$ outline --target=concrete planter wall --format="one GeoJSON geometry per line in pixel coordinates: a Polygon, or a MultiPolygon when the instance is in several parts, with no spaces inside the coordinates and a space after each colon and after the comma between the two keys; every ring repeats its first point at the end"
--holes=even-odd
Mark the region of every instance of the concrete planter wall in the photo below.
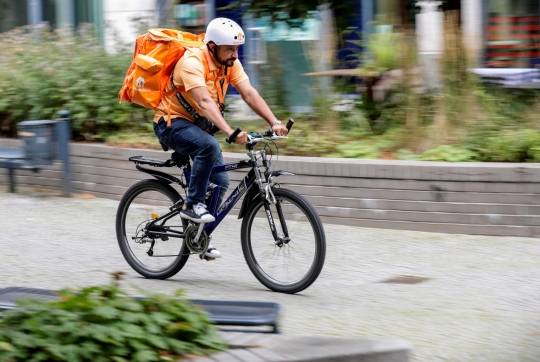
{"type": "MultiPolygon", "coordinates": [[[[454,233],[529,237],[540,235],[540,164],[482,163],[444,163],[434,162],[280,157],[276,168],[295,172],[298,176],[281,178],[283,185],[305,195],[316,208],[323,222],[356,226],[454,233]]],[[[74,192],[83,192],[106,198],[119,200],[128,187],[147,176],[137,170],[127,158],[137,155],[166,159],[169,155],[161,151],[115,148],[101,145],[71,144],[74,192]]],[[[38,185],[61,188],[61,163],[42,170],[38,173],[16,170],[17,184],[38,185]]],[[[247,158],[245,154],[226,153],[226,162],[232,162],[247,158]]],[[[18,147],[18,140],[0,139],[0,147],[18,147]]],[[[7,170],[0,168],[0,182],[7,191],[7,170]]],[[[232,186],[243,177],[243,172],[230,172],[232,186]]],[[[178,170],[170,170],[177,175],[178,170]]]]}

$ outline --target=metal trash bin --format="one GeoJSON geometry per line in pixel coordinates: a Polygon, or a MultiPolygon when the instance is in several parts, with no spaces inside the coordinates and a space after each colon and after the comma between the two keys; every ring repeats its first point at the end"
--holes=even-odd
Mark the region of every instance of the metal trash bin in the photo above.
{"type": "Polygon", "coordinates": [[[25,121],[18,123],[18,136],[24,143],[24,147],[25,159],[28,166],[34,166],[38,167],[52,165],[57,155],[56,133],[55,129],[57,121],[51,120],[37,120],[33,121],[25,121]]]}

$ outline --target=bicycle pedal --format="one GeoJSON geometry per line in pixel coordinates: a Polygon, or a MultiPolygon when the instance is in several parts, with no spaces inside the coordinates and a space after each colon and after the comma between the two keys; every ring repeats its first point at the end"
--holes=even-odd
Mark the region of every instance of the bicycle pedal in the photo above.
{"type": "Polygon", "coordinates": [[[214,258],[213,258],[206,256],[202,254],[199,255],[199,256],[201,260],[212,261],[216,259],[214,258]]]}

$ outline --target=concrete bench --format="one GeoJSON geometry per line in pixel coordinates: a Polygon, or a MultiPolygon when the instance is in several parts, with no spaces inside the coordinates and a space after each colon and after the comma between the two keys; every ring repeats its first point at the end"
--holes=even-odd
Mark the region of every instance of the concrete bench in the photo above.
{"type": "MultiPolygon", "coordinates": [[[[278,303],[268,302],[234,301],[208,300],[193,299],[192,303],[206,310],[214,324],[219,326],[223,331],[234,331],[275,333],[279,333],[278,326],[278,322],[280,307],[278,303]],[[243,327],[243,329],[238,329],[235,327],[243,327]]],[[[23,298],[35,298],[53,301],[58,298],[55,292],[47,289],[43,289],[20,287],[9,287],[0,290],[0,310],[8,310],[16,308],[16,300],[23,298]]],[[[134,299],[141,300],[144,298],[138,297],[134,299]]]]}

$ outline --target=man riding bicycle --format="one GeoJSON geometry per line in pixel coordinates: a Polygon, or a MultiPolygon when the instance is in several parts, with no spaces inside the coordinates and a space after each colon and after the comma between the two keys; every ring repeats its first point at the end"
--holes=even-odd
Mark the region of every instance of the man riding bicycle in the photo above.
{"type": "MultiPolygon", "coordinates": [[[[224,18],[216,18],[209,23],[204,39],[205,47],[188,49],[185,54],[177,63],[166,92],[178,88],[177,97],[163,97],[154,115],[154,132],[161,143],[179,153],[190,156],[193,160],[191,178],[188,188],[188,193],[180,216],[196,223],[208,223],[216,220],[206,209],[205,198],[208,183],[211,182],[222,187],[218,202],[219,207],[229,184],[229,179],[226,172],[211,175],[212,167],[225,164],[219,144],[213,133],[219,130],[230,136],[234,131],[223,117],[224,99],[229,83],[237,89],[243,99],[253,111],[269,123],[274,132],[281,137],[287,134],[287,129],[274,115],[266,103],[251,84],[238,58],[238,47],[246,42],[242,28],[234,21],[224,18]],[[167,127],[167,119],[170,115],[171,124],[167,127]]],[[[204,256],[210,258],[220,258],[222,253],[210,245],[204,256]]],[[[247,133],[241,132],[235,137],[235,144],[245,144],[248,140],[247,133]]]]}

